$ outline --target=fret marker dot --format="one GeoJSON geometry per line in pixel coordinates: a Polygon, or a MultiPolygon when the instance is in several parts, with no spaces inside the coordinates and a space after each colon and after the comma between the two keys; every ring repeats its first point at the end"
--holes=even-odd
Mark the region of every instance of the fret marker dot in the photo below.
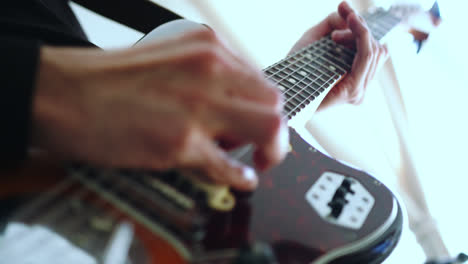
{"type": "Polygon", "coordinates": [[[296,80],[292,78],[287,79],[292,83],[294,83],[292,84],[296,83],[296,80]]]}
{"type": "Polygon", "coordinates": [[[336,69],[334,66],[330,65],[329,68],[330,70],[335,71],[336,69]]]}
{"type": "Polygon", "coordinates": [[[307,72],[303,71],[298,72],[303,76],[307,76],[307,72]]]}
{"type": "Polygon", "coordinates": [[[305,56],[309,59],[312,59],[313,58],[311,54],[307,53],[305,56]]]}
{"type": "Polygon", "coordinates": [[[280,85],[278,85],[279,90],[284,91],[285,91],[285,87],[284,87],[280,85]]]}

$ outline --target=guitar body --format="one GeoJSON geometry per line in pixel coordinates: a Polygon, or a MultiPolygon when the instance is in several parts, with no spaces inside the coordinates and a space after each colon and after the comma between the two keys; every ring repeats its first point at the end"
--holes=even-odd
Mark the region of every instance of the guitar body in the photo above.
{"type": "MultiPolygon", "coordinates": [[[[79,164],[62,164],[40,154],[34,155],[21,168],[1,171],[0,202],[0,234],[0,256],[16,251],[18,257],[40,255],[46,259],[62,259],[68,250],[58,250],[51,236],[34,241],[31,237],[35,227],[42,227],[70,242],[74,250],[78,250],[93,260],[87,263],[128,263],[155,264],[165,263],[178,264],[209,264],[277,263],[286,264],[311,263],[381,263],[396,246],[402,230],[402,213],[397,200],[383,184],[365,172],[352,168],[317,151],[291,129],[291,150],[284,162],[275,168],[261,175],[258,189],[252,193],[235,193],[225,186],[210,185],[194,179],[193,172],[170,171],[162,172],[136,170],[95,168],[79,164]]],[[[276,83],[286,98],[285,108],[289,126],[298,127],[306,123],[302,116],[312,113],[326,94],[350,70],[355,52],[333,43],[330,38],[324,38],[264,70],[266,77],[276,83]]],[[[371,28],[379,28],[379,22],[386,30],[374,32],[378,39],[400,21],[388,12],[378,11],[367,16],[371,28]]],[[[158,34],[147,36],[146,41],[176,31],[180,33],[199,27],[176,21],[162,28],[158,34]]],[[[239,158],[247,164],[251,161],[250,152],[239,158]]]]}
{"type": "MultiPolygon", "coordinates": [[[[391,252],[399,238],[402,226],[402,217],[400,207],[390,191],[382,184],[368,174],[344,165],[324,155],[308,145],[295,131],[291,129],[291,152],[280,166],[260,176],[259,189],[250,194],[235,193],[236,204],[231,210],[222,211],[202,206],[190,209],[174,206],[166,214],[160,204],[175,204],[174,200],[156,188],[148,187],[155,194],[160,194],[159,200],[143,196],[144,190],[139,191],[128,182],[119,182],[123,178],[144,177],[148,172],[137,172],[133,176],[127,171],[88,170],[81,167],[68,171],[44,157],[35,157],[22,169],[3,172],[1,176],[3,180],[0,196],[2,205],[14,198],[30,197],[34,208],[20,210],[7,218],[7,222],[22,222],[31,226],[42,225],[64,237],[85,251],[99,259],[119,222],[128,222],[133,226],[135,235],[129,255],[133,262],[153,264],[160,263],[245,263],[235,261],[257,254],[245,249],[258,242],[268,245],[279,263],[289,264],[298,263],[379,263],[391,252]],[[333,199],[322,188],[330,188],[334,195],[337,184],[328,184],[324,176],[330,173],[342,175],[353,182],[350,189],[355,192],[344,195],[348,201],[339,217],[348,217],[346,211],[354,211],[353,207],[366,206],[351,197],[369,198],[371,205],[370,209],[355,210],[356,214],[363,213],[365,218],[360,227],[350,227],[330,220],[331,208],[326,216],[321,216],[310,199],[311,192],[322,192],[327,204],[333,199]],[[52,186],[65,180],[67,187],[57,187],[51,192],[46,191],[52,186]],[[101,179],[107,174],[116,179],[109,182],[101,179]],[[66,176],[80,173],[80,177],[66,176]],[[80,206],[75,205],[80,199],[80,206]]],[[[152,173],[152,178],[164,179],[163,173],[152,173]]],[[[25,235],[19,235],[18,244],[23,240],[25,235]]],[[[183,190],[175,184],[168,184],[176,189],[183,190]]],[[[41,249],[42,244],[34,248],[41,249]]]]}

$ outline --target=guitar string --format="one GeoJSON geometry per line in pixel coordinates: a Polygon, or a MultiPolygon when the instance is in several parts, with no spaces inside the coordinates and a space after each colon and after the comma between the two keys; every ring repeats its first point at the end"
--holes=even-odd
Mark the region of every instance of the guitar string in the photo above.
{"type": "MultiPolygon", "coordinates": [[[[289,67],[291,65],[293,64],[291,62],[290,64],[289,62],[289,67]]],[[[321,77],[323,74],[321,76],[317,77],[317,79],[321,77]]],[[[302,67],[300,68],[303,68],[305,67],[305,65],[302,67]]],[[[316,82],[312,82],[311,84],[315,83],[316,82]]],[[[283,66],[286,67],[288,66],[288,65],[285,65],[287,66],[283,66]]],[[[291,111],[291,112],[295,112],[293,111],[295,110],[291,111]]],[[[326,84],[325,82],[324,86],[326,84]]],[[[45,219],[41,220],[44,221],[44,220],[45,219]]],[[[304,90],[303,88],[302,90],[304,90]]],[[[301,58],[302,60],[302,57],[301,58]]],[[[297,71],[296,70],[296,72],[297,72],[297,71]]],[[[290,75],[291,75],[291,74],[290,73],[290,75]]],[[[287,77],[286,76],[286,78],[287,78],[287,77]]],[[[332,78],[331,77],[331,79],[332,79],[332,78]]],[[[309,84],[309,86],[310,86],[310,85],[309,84]]],[[[323,85],[322,84],[322,86],[323,86],[323,85]]],[[[300,90],[300,92],[301,92],[301,91],[300,90]]],[[[298,91],[298,93],[299,93],[299,92],[298,91]]],[[[297,107],[296,106],[296,108],[297,108],[297,107]]],[[[79,197],[79,196],[78,195],[78,197],[79,197]]],[[[50,215],[49,216],[50,218],[50,215]]],[[[50,223],[50,220],[49,221],[50,223]]],[[[47,222],[47,221],[46,220],[46,222],[47,222]]]]}
{"type": "MultiPolygon", "coordinates": [[[[18,244],[22,242],[26,239],[31,239],[30,231],[29,229],[25,229],[15,235],[15,243],[11,243],[7,245],[6,246],[7,252],[12,251],[14,251],[10,248],[14,248],[16,244],[18,244]]],[[[50,215],[46,214],[51,212],[46,212],[48,213],[38,213],[40,217],[37,219],[35,219],[31,216],[27,217],[26,216],[24,220],[20,218],[21,219],[14,219],[14,222],[18,221],[19,222],[29,223],[32,219],[33,224],[37,224],[40,226],[44,226],[38,220],[42,220],[41,218],[47,217],[50,215]],[[26,218],[30,218],[32,217],[30,221],[26,220],[26,218]]],[[[61,206],[65,204],[69,201],[65,200],[62,200],[58,205],[60,206],[57,206],[63,210],[54,209],[57,211],[55,212],[61,212],[64,211],[63,206],[61,206]]],[[[57,198],[62,194],[63,196],[63,192],[59,194],[53,198],[57,198]]],[[[46,246],[47,243],[39,243],[43,246],[46,246]]],[[[37,248],[37,246],[35,245],[31,245],[31,247],[37,248]]],[[[59,215],[56,213],[56,217],[57,216],[59,215]]],[[[5,248],[6,247],[2,248],[4,250],[5,248]]],[[[77,196],[76,194],[73,196],[77,196]]],[[[37,208],[35,209],[39,209],[41,208],[37,208]]],[[[80,190],[83,191],[83,189],[80,190]]]]}
{"type": "MultiPolygon", "coordinates": [[[[46,213],[38,214],[38,217],[30,216],[25,216],[24,220],[20,219],[15,219],[15,221],[19,220],[19,222],[24,222],[25,223],[32,222],[37,225],[42,226],[49,227],[46,219],[51,222],[57,220],[56,218],[61,216],[68,208],[69,202],[72,199],[79,199],[88,191],[84,188],[80,188],[75,191],[73,196],[68,199],[63,199],[55,206],[53,210],[50,210],[46,213]],[[32,218],[28,220],[27,218],[32,218]]],[[[20,242],[26,239],[30,238],[30,230],[24,230],[16,235],[16,243],[20,242]]],[[[68,196],[64,193],[58,193],[54,198],[60,198],[60,196],[68,196]]],[[[41,246],[47,246],[47,243],[41,243],[41,246]]],[[[15,244],[10,244],[9,245],[14,248],[15,244]]],[[[35,245],[31,245],[36,249],[38,247],[35,245]]],[[[6,248],[8,250],[8,244],[6,248]]],[[[40,209],[39,207],[35,210],[40,209]]],[[[34,213],[33,211],[30,213],[34,213]]]]}
{"type": "Polygon", "coordinates": [[[293,74],[291,73],[278,83],[278,85],[283,86],[284,84],[285,88],[284,95],[287,96],[289,92],[293,93],[284,103],[285,107],[292,107],[293,110],[287,114],[293,113],[295,108],[299,106],[311,98],[314,94],[319,92],[320,88],[321,88],[329,81],[323,81],[324,84],[320,85],[317,81],[325,75],[322,74],[318,75],[314,81],[308,82],[304,81],[306,80],[308,81],[307,77],[303,77],[303,78],[297,81],[297,83],[290,86],[282,82],[290,78],[293,74]],[[299,87],[300,84],[305,84],[304,88],[299,87]],[[299,95],[306,99],[298,99],[299,95]],[[310,88],[312,88],[312,91],[307,90],[310,88]],[[295,104],[293,101],[299,102],[295,104]],[[316,87],[312,87],[315,84],[316,87]]]}
{"type": "MultiPolygon", "coordinates": [[[[23,222],[27,223],[26,218],[33,218],[33,214],[46,204],[51,202],[51,200],[57,197],[74,184],[73,179],[68,178],[60,182],[57,186],[53,187],[51,192],[46,193],[45,195],[41,197],[37,200],[27,204],[19,209],[17,213],[16,211],[9,222],[23,222]]],[[[17,233],[16,237],[20,237],[20,241],[23,235],[27,235],[28,231],[17,233]]],[[[43,215],[38,213],[37,215],[43,215]]]]}
{"type": "MultiPolygon", "coordinates": [[[[151,197],[152,202],[155,203],[154,199],[154,193],[148,193],[148,190],[144,189],[136,182],[125,177],[114,177],[113,179],[119,180],[119,182],[113,186],[116,190],[113,192],[108,192],[122,202],[126,203],[126,201],[122,200],[117,193],[118,191],[117,189],[128,186],[133,186],[137,193],[145,193],[147,197],[151,197]]],[[[59,232],[59,228],[56,228],[57,233],[65,236],[66,238],[68,233],[74,233],[74,228],[81,224],[89,218],[86,217],[80,217],[71,222],[67,222],[67,225],[63,224],[60,225],[60,229],[68,229],[67,232],[59,232]]],[[[52,220],[57,221],[56,217],[60,215],[64,211],[63,206],[60,210],[57,208],[55,209],[61,211],[55,213],[55,216],[51,216],[49,215],[49,219],[45,220],[41,218],[39,222],[46,222],[51,225],[52,220]]],[[[107,205],[110,201],[105,202],[102,198],[101,205],[97,205],[93,201],[93,207],[110,207],[107,205]]],[[[98,192],[89,190],[86,186],[82,190],[84,189],[86,194],[99,194],[98,192]]],[[[31,245],[35,250],[39,250],[44,247],[48,246],[47,243],[41,243],[41,246],[39,247],[31,245]]],[[[102,173],[101,180],[109,174],[102,173]]],[[[81,197],[83,195],[74,195],[74,197],[81,197]]],[[[118,218],[114,215],[114,219],[118,218]]],[[[184,219],[188,217],[181,217],[184,219]]],[[[111,209],[110,212],[114,212],[111,209]]]]}
{"type": "MultiPolygon", "coordinates": [[[[40,224],[42,222],[48,223],[41,225],[50,228],[58,234],[61,233],[57,232],[58,228],[52,228],[47,226],[58,220],[57,217],[61,217],[63,213],[67,210],[69,205],[69,201],[76,199],[80,201],[84,195],[93,194],[89,189],[80,184],[79,186],[82,187],[76,190],[74,195],[60,202],[55,208],[55,209],[50,211],[49,214],[42,215],[33,222],[40,224]],[[55,213],[51,217],[51,212],[55,213]]],[[[29,232],[28,230],[22,230],[24,231],[19,233],[15,236],[18,237],[20,241],[28,238],[29,232]]],[[[49,243],[40,243],[40,246],[35,245],[31,244],[35,251],[48,246],[54,241],[50,241],[49,243]]],[[[93,205],[98,206],[103,206],[105,201],[98,199],[94,199],[93,205]],[[97,200],[100,204],[95,204],[97,200]]],[[[88,218],[82,217],[75,217],[72,222],[67,224],[79,224],[78,220],[85,220],[88,218]]],[[[10,248],[15,246],[15,244],[9,244],[10,248]]],[[[71,180],[73,181],[72,177],[70,177],[66,180],[71,180]]],[[[61,194],[57,193],[57,197],[61,194]]],[[[75,178],[75,183],[78,182],[75,178]]],[[[106,175],[102,175],[102,178],[106,175]]],[[[33,251],[30,248],[29,251],[33,251]]],[[[66,196],[68,194],[63,194],[66,196]]],[[[18,242],[18,238],[16,242],[18,242]]]]}
{"type": "MultiPolygon", "coordinates": [[[[336,68],[345,71],[345,69],[343,69],[332,61],[321,55],[327,54],[328,50],[324,50],[324,46],[326,46],[327,38],[323,38],[323,39],[317,42],[316,41],[317,45],[307,48],[304,53],[310,54],[314,58],[307,58],[311,61],[305,61],[304,59],[309,56],[303,54],[300,59],[302,63],[305,63],[305,65],[299,69],[304,70],[305,66],[306,67],[312,68],[312,71],[315,70],[320,72],[328,76],[332,76],[330,80],[325,81],[329,81],[333,79],[333,75],[325,72],[325,70],[331,72],[329,68],[325,66],[322,62],[318,61],[321,59],[326,62],[330,64],[336,68]],[[311,64],[318,64],[318,66],[312,67],[311,64]]],[[[338,55],[344,56],[346,53],[344,54],[345,48],[335,43],[334,42],[335,48],[340,48],[342,53],[338,55]]],[[[318,76],[314,81],[314,82],[322,76],[318,76]]],[[[297,71],[292,72],[297,74],[297,71]]],[[[330,53],[329,56],[333,56],[330,53]]],[[[307,69],[306,72],[310,72],[307,69]]],[[[332,72],[332,74],[337,74],[335,73],[332,72]]]]}
{"type": "MultiPolygon", "coordinates": [[[[319,91],[313,88],[314,92],[312,93],[306,90],[312,86],[312,85],[317,84],[319,79],[323,76],[323,74],[319,75],[315,79],[307,83],[303,81],[307,79],[307,77],[304,77],[291,86],[280,83],[291,77],[294,73],[298,73],[298,70],[289,74],[286,73],[284,78],[280,79],[277,84],[282,86],[282,85],[286,86],[283,94],[286,95],[290,90],[293,94],[283,103],[286,105],[294,100],[301,101],[301,100],[296,97],[301,95],[306,98],[306,100],[302,100],[304,102],[300,102],[299,105],[303,103],[308,99],[310,100],[311,96],[315,93],[319,91]],[[293,89],[298,87],[300,83],[306,84],[305,87],[299,89],[299,91],[293,89]],[[305,92],[309,94],[309,95],[304,96],[302,93],[305,92]]],[[[275,77],[273,76],[278,76],[279,73],[282,73],[281,69],[275,69],[279,71],[269,76],[270,79],[275,77]]],[[[297,69],[303,70],[308,64],[304,64],[303,66],[297,69]]],[[[329,80],[323,81],[325,85],[325,83],[331,81],[329,80]]],[[[323,87],[321,84],[318,88],[319,89],[323,87]]],[[[294,108],[295,104],[291,103],[294,108]]],[[[288,115],[295,111],[291,111],[288,115]]],[[[305,61],[300,61],[303,63],[305,61]]],[[[286,67],[288,66],[283,66],[286,67]]]]}
{"type": "MultiPolygon", "coordinates": [[[[300,51],[297,53],[302,55],[300,58],[304,64],[302,67],[298,67],[298,69],[292,73],[281,79],[278,83],[279,84],[284,80],[291,76],[295,73],[298,73],[299,70],[304,70],[304,68],[308,65],[307,62],[303,61],[304,55],[300,53],[310,52],[310,47],[306,47],[304,51],[300,51]]],[[[307,89],[305,88],[310,88],[310,85],[318,83],[317,82],[317,80],[321,78],[323,74],[314,79],[309,85],[302,89],[298,91],[293,89],[297,87],[297,84],[292,86],[293,87],[288,87],[290,92],[291,90],[296,93],[295,94],[291,96],[291,99],[298,95],[305,90],[307,89]]],[[[284,63],[284,61],[289,59],[290,58],[286,58],[286,59],[266,69],[266,70],[273,69],[277,66],[280,66],[281,63],[284,63]]],[[[289,65],[284,66],[283,64],[282,68],[287,68],[287,66],[290,66],[294,64],[290,63],[289,64],[289,65]]],[[[267,76],[270,78],[274,77],[278,73],[275,73],[270,76],[267,76]]],[[[274,69],[280,73],[281,69],[274,69]]],[[[302,82],[302,81],[307,78],[303,78],[298,82],[302,82]]],[[[298,54],[293,54],[291,57],[293,57],[298,54]]],[[[331,79],[326,82],[328,82],[334,78],[329,78],[331,79]]],[[[291,111],[289,114],[294,112],[295,111],[291,111]]],[[[315,43],[320,43],[320,41],[319,41],[315,43]]],[[[314,47],[316,46],[312,45],[310,46],[314,47]]],[[[314,91],[318,91],[316,90],[314,89],[314,91]]],[[[288,92],[287,90],[285,94],[288,92]]]]}
{"type": "MultiPolygon", "coordinates": [[[[326,74],[322,70],[318,69],[313,69],[320,71],[321,75],[319,76],[311,82],[297,92],[292,91],[296,93],[288,100],[286,100],[285,105],[292,100],[294,99],[291,98],[296,98],[300,93],[309,88],[311,88],[312,85],[317,84],[318,79],[319,79],[326,74]]],[[[290,115],[294,113],[300,106],[302,104],[306,101],[309,100],[311,101],[315,99],[314,94],[315,93],[313,93],[306,97],[307,98],[303,102],[295,106],[293,103],[293,108],[290,112],[286,111],[286,115],[290,115]],[[314,99],[310,98],[314,97],[314,99]]],[[[304,64],[303,66],[298,68],[298,69],[303,70],[307,66],[311,66],[309,65],[313,62],[312,60],[308,63],[303,60],[305,56],[301,56],[299,60],[304,64]]],[[[331,77],[321,85],[317,89],[324,88],[325,85],[329,85],[329,82],[333,80],[335,76],[340,76],[335,74],[335,75],[331,77]]],[[[281,79],[277,84],[281,85],[281,82],[285,80],[294,74],[300,72],[297,70],[290,74],[286,74],[286,77],[282,78],[281,79]]],[[[298,86],[300,82],[301,82],[308,77],[305,77],[291,87],[286,87],[285,89],[294,90],[292,89],[298,86]]],[[[268,78],[272,78],[282,71],[284,69],[274,69],[278,71],[267,77],[268,78]]],[[[307,47],[303,50],[297,53],[301,53],[305,52],[309,53],[309,50],[312,45],[307,47]]],[[[322,93],[320,91],[313,88],[314,92],[317,92],[322,93]]],[[[269,70],[275,67],[276,65],[273,66],[268,68],[266,69],[269,70]]],[[[283,62],[287,61],[288,58],[283,61],[277,64],[281,64],[283,62]]],[[[305,72],[309,72],[309,74],[313,74],[308,71],[307,69],[305,72]]],[[[294,55],[290,57],[294,57],[297,55],[294,55]]],[[[293,64],[291,63],[288,65],[290,66],[293,64]]],[[[286,94],[287,90],[283,93],[286,94]]],[[[326,66],[321,65],[324,67],[326,66]]],[[[327,86],[325,89],[328,88],[327,86]]],[[[286,68],[286,66],[283,67],[286,68]]]]}
{"type": "MultiPolygon", "coordinates": [[[[282,72],[283,69],[289,69],[285,65],[282,69],[278,69],[274,67],[281,66],[281,64],[288,61],[288,59],[293,58],[297,55],[302,55],[300,59],[302,60],[305,56],[304,57],[303,53],[308,53],[310,49],[320,45],[324,39],[327,39],[327,37],[322,38],[322,39],[298,52],[275,64],[265,69],[265,73],[268,70],[274,69],[278,72],[273,73],[266,78],[272,79],[280,73],[287,75],[276,82],[279,85],[286,85],[285,90],[287,90],[282,93],[286,95],[288,91],[287,89],[292,90],[300,84],[306,77],[305,77],[291,87],[287,85],[280,83],[285,81],[289,78],[295,73],[298,73],[298,69],[289,74],[282,72]]],[[[316,66],[316,70],[322,71],[322,75],[318,77],[310,83],[305,87],[299,91],[293,91],[295,94],[285,101],[285,105],[295,99],[301,103],[296,105],[292,103],[293,107],[291,111],[286,111],[286,116],[293,115],[300,106],[302,104],[308,100],[311,100],[312,95],[307,97],[306,100],[301,101],[302,100],[295,98],[300,95],[300,93],[309,88],[319,80],[323,75],[323,70],[316,66]]],[[[379,26],[378,22],[383,20],[385,20],[381,18],[393,18],[388,13],[384,12],[375,12],[372,17],[368,19],[371,22],[367,22],[370,27],[375,28],[374,24],[375,25],[379,26]]],[[[378,32],[378,35],[375,34],[374,37],[379,40],[391,30],[386,28],[384,30],[378,32]]],[[[320,57],[325,61],[347,72],[346,69],[341,68],[341,67],[325,57],[320,57]]],[[[303,70],[306,66],[311,64],[314,61],[312,60],[299,68],[303,70]]],[[[346,48],[338,44],[334,43],[336,47],[346,51],[346,48]]],[[[317,59],[328,51],[322,51],[323,53],[317,55],[312,59],[317,59]]],[[[333,79],[332,77],[319,87],[321,88],[333,79]]],[[[345,74],[334,74],[340,77],[345,74]]],[[[318,64],[323,67],[326,68],[323,64],[319,63],[318,64]]],[[[394,22],[392,28],[397,24],[394,22]]],[[[291,66],[292,62],[288,65],[291,66]]]]}
{"type": "MultiPolygon", "coordinates": [[[[280,62],[275,64],[267,68],[265,71],[272,68],[277,65],[281,63],[282,62],[284,61],[282,61],[280,62]]],[[[268,78],[275,76],[275,74],[270,75],[272,76],[268,76],[268,78]]],[[[299,69],[303,69],[305,66],[301,67],[299,67],[299,69]]],[[[283,79],[278,82],[278,83],[285,79],[284,77],[283,79]]],[[[293,73],[297,73],[298,72],[297,70],[293,73]]],[[[385,13],[381,15],[381,16],[385,15],[385,13]]],[[[315,83],[315,80],[312,81],[315,83]]],[[[347,49],[342,49],[345,50],[347,49]]],[[[393,8],[395,8],[394,6],[393,8]]],[[[377,13],[379,13],[378,11],[377,13]]],[[[292,65],[291,63],[290,65],[292,65]]]]}
{"type": "MultiPolygon", "coordinates": [[[[307,88],[310,88],[310,85],[314,84],[321,76],[319,76],[319,77],[308,85],[307,84],[307,88]]],[[[299,72],[296,69],[296,71],[284,78],[282,79],[284,80],[290,76],[294,73],[295,73],[299,72]]],[[[293,97],[297,96],[300,92],[304,90],[305,89],[301,89],[298,93],[297,91],[296,93],[293,97]]],[[[79,195],[75,195],[73,198],[81,197],[79,195]]],[[[299,68],[300,69],[304,68],[306,64],[305,65],[299,68]]],[[[39,206],[40,202],[35,204],[37,206],[39,206]]],[[[295,111],[291,111],[291,112],[287,114],[290,114],[294,112],[295,111]]],[[[333,79],[332,77],[331,79],[326,82],[326,83],[333,79]]],[[[270,75],[272,76],[268,76],[268,77],[272,77],[275,75],[270,75]]],[[[295,84],[290,90],[296,86],[295,84]]],[[[84,189],[88,191],[90,191],[86,189],[88,188],[82,188],[84,189]]],[[[48,199],[44,199],[42,202],[47,201],[44,201],[48,199]]],[[[65,203],[66,203],[66,201],[62,202],[65,203]]],[[[292,63],[289,64],[292,65],[292,63]]],[[[280,84],[280,82],[277,83],[280,84]]],[[[103,201],[102,201],[103,203],[105,202],[103,201]]],[[[303,79],[305,79],[304,77],[303,79]]],[[[308,98],[310,98],[309,96],[308,98]]],[[[98,198],[97,200],[99,200],[98,198]]]]}

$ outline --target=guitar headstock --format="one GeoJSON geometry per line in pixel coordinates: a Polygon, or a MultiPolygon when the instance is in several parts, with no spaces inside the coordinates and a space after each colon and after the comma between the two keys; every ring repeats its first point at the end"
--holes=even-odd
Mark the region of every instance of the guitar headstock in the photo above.
{"type": "Polygon", "coordinates": [[[431,32],[440,25],[442,19],[438,3],[436,0],[430,10],[424,10],[420,5],[412,4],[402,5],[404,4],[392,6],[389,11],[393,15],[401,19],[403,23],[402,23],[407,29],[410,34],[412,34],[415,40],[418,44],[418,53],[421,48],[424,41],[427,40],[431,32]]]}

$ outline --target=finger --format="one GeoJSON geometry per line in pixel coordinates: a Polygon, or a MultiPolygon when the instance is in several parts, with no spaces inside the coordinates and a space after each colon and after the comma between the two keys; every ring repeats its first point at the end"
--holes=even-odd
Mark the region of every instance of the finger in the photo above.
{"type": "Polygon", "coordinates": [[[216,111],[217,119],[221,125],[217,130],[215,137],[229,138],[238,142],[246,142],[253,143],[257,148],[255,155],[255,163],[257,167],[262,170],[266,169],[280,162],[288,152],[289,140],[288,130],[283,117],[281,113],[271,108],[248,102],[239,100],[224,101],[217,102],[216,111]]]}
{"type": "Polygon", "coordinates": [[[371,61],[369,68],[368,73],[365,80],[364,87],[367,87],[368,83],[372,80],[378,67],[378,59],[380,55],[380,46],[377,42],[377,41],[373,39],[371,40],[372,52],[374,55],[371,61]]]}
{"type": "Polygon", "coordinates": [[[376,73],[380,68],[382,65],[386,60],[388,56],[388,51],[386,45],[380,45],[377,41],[373,41],[376,43],[375,52],[375,60],[372,66],[371,65],[372,70],[368,77],[368,80],[366,80],[366,83],[369,83],[374,77],[376,73]]]}
{"type": "Polygon", "coordinates": [[[379,60],[379,66],[385,63],[386,60],[388,59],[389,55],[387,44],[385,44],[380,46],[381,48],[381,56],[379,60]]]}
{"type": "Polygon", "coordinates": [[[258,177],[253,169],[237,161],[232,159],[214,143],[209,138],[204,138],[198,140],[196,145],[192,146],[193,151],[187,154],[181,166],[187,169],[193,169],[200,172],[210,180],[219,185],[227,185],[237,189],[247,191],[255,189],[258,184],[258,177]]]}
{"type": "Polygon", "coordinates": [[[277,164],[284,159],[289,150],[289,131],[285,123],[282,123],[279,129],[278,133],[275,133],[273,138],[266,144],[262,146],[258,146],[254,154],[254,161],[257,168],[261,170],[265,170],[277,164]]]}
{"type": "Polygon", "coordinates": [[[337,13],[332,13],[325,19],[317,25],[311,29],[315,36],[320,37],[326,36],[326,35],[330,34],[333,30],[342,29],[346,29],[347,25],[346,20],[337,13]]]}
{"type": "Polygon", "coordinates": [[[271,107],[256,104],[248,101],[236,99],[231,99],[229,100],[218,100],[212,103],[214,110],[209,118],[212,120],[217,120],[218,126],[213,128],[217,137],[224,137],[243,142],[251,142],[257,145],[264,145],[269,143],[281,127],[284,118],[282,114],[271,107]]]}
{"type": "Polygon", "coordinates": [[[244,62],[233,54],[219,42],[215,41],[211,42],[207,42],[199,40],[192,41],[166,47],[162,55],[158,52],[148,52],[146,59],[160,63],[172,63],[181,73],[192,74],[182,78],[178,78],[171,81],[174,83],[181,83],[174,86],[178,89],[171,89],[166,92],[171,93],[180,93],[184,94],[195,86],[199,86],[203,90],[196,90],[199,92],[206,92],[219,95],[220,94],[225,97],[241,97],[258,103],[271,105],[281,110],[281,95],[277,88],[271,83],[265,80],[263,73],[244,62]],[[190,85],[186,85],[187,78],[190,78],[190,85]]]}
{"type": "Polygon", "coordinates": [[[220,85],[216,87],[218,91],[223,91],[228,97],[235,96],[278,107],[281,106],[281,95],[277,88],[270,82],[266,81],[263,73],[241,58],[234,54],[215,37],[208,45],[200,46],[197,52],[201,55],[199,59],[205,61],[205,74],[214,78],[216,83],[228,85],[220,85]]]}
{"type": "Polygon", "coordinates": [[[347,21],[348,17],[350,14],[355,13],[355,10],[345,1],[344,1],[340,3],[338,7],[338,13],[342,18],[343,20],[347,21]]]}
{"type": "Polygon", "coordinates": [[[355,48],[356,44],[355,38],[351,30],[347,29],[348,30],[338,30],[333,32],[332,35],[332,40],[339,44],[343,45],[349,48],[355,48]]]}
{"type": "Polygon", "coordinates": [[[226,87],[225,95],[244,98],[253,101],[274,107],[278,111],[282,111],[283,99],[282,94],[272,81],[265,79],[264,74],[244,65],[239,65],[239,69],[231,74],[236,77],[226,87]]]}
{"type": "MultiPolygon", "coordinates": [[[[356,14],[350,14],[348,18],[348,23],[352,32],[356,39],[356,48],[357,52],[353,63],[349,78],[354,81],[354,86],[358,89],[362,88],[362,83],[367,79],[365,79],[374,58],[372,47],[372,37],[369,30],[364,23],[360,20],[356,14]]],[[[351,92],[351,101],[358,99],[361,93],[357,90],[351,92]]]]}
{"type": "MultiPolygon", "coordinates": [[[[231,81],[231,86],[226,87],[231,88],[227,90],[229,96],[239,96],[248,99],[254,100],[263,103],[280,106],[282,101],[280,93],[273,83],[266,81],[263,72],[255,68],[252,64],[235,54],[227,47],[222,43],[213,31],[205,32],[198,32],[197,38],[209,42],[213,47],[210,49],[216,54],[212,54],[208,51],[208,56],[212,56],[215,60],[218,59],[223,60],[225,64],[230,66],[228,74],[235,77],[234,81],[231,81]]],[[[222,81],[226,81],[226,76],[221,75],[222,81]]]]}
{"type": "Polygon", "coordinates": [[[237,139],[230,138],[227,136],[221,136],[217,138],[216,137],[215,141],[218,142],[218,146],[224,150],[226,151],[230,151],[240,147],[245,144],[247,143],[245,142],[243,142],[237,139]]]}

